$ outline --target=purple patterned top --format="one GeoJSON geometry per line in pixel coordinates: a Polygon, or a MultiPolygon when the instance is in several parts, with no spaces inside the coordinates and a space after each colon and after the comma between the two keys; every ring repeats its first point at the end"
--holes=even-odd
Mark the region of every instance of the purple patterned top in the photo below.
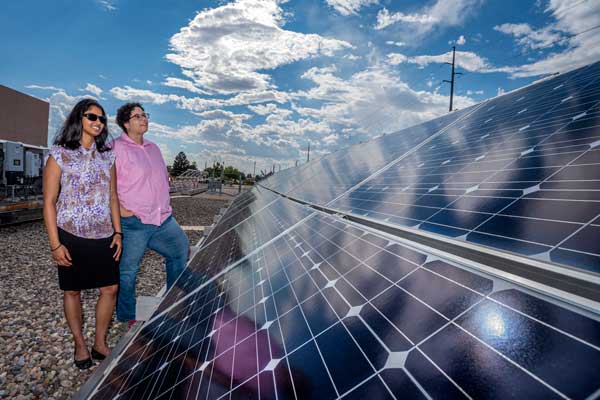
{"type": "Polygon", "coordinates": [[[89,150],[81,146],[77,150],[72,150],[56,145],[52,146],[49,153],[56,161],[61,169],[61,188],[57,203],[57,225],[62,229],[76,236],[91,239],[105,238],[111,236],[114,232],[111,219],[110,206],[110,170],[115,160],[113,150],[101,153],[96,150],[95,142],[89,150]]]}

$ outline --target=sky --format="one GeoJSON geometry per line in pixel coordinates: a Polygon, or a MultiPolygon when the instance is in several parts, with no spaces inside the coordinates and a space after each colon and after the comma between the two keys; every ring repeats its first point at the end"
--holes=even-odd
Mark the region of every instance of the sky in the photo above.
{"type": "Polygon", "coordinates": [[[122,134],[114,119],[117,107],[128,101],[141,102],[152,118],[146,137],[159,145],[168,164],[181,150],[201,168],[218,160],[250,173],[271,170],[306,162],[306,149],[310,142],[312,159],[350,145],[436,118],[448,112],[450,67],[452,46],[456,46],[456,79],[454,108],[461,109],[526,85],[554,73],[568,71],[600,60],[600,0],[432,0],[428,1],[358,0],[237,0],[233,1],[145,0],[2,1],[0,8],[0,84],[50,102],[49,144],[72,107],[82,97],[95,97],[105,108],[112,122],[108,125],[113,138],[122,134]]]}

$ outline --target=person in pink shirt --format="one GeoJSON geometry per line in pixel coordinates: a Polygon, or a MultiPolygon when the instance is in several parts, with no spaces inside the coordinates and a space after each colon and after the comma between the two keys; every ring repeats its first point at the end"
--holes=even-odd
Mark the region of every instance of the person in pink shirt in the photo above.
{"type": "Polygon", "coordinates": [[[111,144],[116,157],[117,192],[120,204],[121,224],[123,235],[123,251],[120,264],[120,282],[117,306],[117,319],[122,322],[129,322],[129,326],[135,322],[135,312],[136,300],[135,293],[136,279],[140,266],[140,262],[147,247],[166,257],[167,290],[171,287],[185,267],[189,252],[189,242],[187,236],[173,217],[170,204],[168,174],[161,152],[157,145],[144,138],[148,128],[149,116],[140,103],[127,103],[117,110],[116,123],[122,128],[124,133],[111,144]]]}

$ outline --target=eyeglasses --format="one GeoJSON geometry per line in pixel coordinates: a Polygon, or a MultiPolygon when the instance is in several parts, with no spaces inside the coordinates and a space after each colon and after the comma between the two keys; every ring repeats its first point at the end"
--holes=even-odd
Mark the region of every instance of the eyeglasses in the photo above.
{"type": "Polygon", "coordinates": [[[140,114],[135,114],[130,116],[130,119],[138,119],[138,120],[143,118],[144,119],[149,120],[150,118],[150,114],[148,113],[144,113],[140,114]]]}
{"type": "Polygon", "coordinates": [[[92,113],[86,113],[82,115],[87,118],[89,121],[94,122],[97,120],[98,120],[103,124],[105,125],[107,121],[106,117],[92,113]]]}

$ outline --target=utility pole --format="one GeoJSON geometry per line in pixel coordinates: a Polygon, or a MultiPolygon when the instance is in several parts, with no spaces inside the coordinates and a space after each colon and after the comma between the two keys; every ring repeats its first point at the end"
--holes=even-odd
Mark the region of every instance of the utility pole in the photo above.
{"type": "Polygon", "coordinates": [[[308,142],[307,157],[307,164],[310,160],[310,142],[308,142]]]}
{"type": "Polygon", "coordinates": [[[453,50],[452,57],[452,63],[447,62],[445,63],[451,65],[451,80],[443,80],[443,82],[447,82],[451,84],[450,93],[450,98],[449,111],[451,112],[453,109],[453,95],[454,89],[455,75],[461,75],[463,74],[459,72],[455,72],[455,46],[452,47],[453,50]]]}
{"type": "Polygon", "coordinates": [[[224,174],[225,163],[223,159],[223,161],[221,171],[219,187],[219,193],[222,194],[222,189],[224,174]]]}
{"type": "Polygon", "coordinates": [[[256,172],[256,161],[254,161],[254,167],[253,176],[255,180],[256,172]]]}

